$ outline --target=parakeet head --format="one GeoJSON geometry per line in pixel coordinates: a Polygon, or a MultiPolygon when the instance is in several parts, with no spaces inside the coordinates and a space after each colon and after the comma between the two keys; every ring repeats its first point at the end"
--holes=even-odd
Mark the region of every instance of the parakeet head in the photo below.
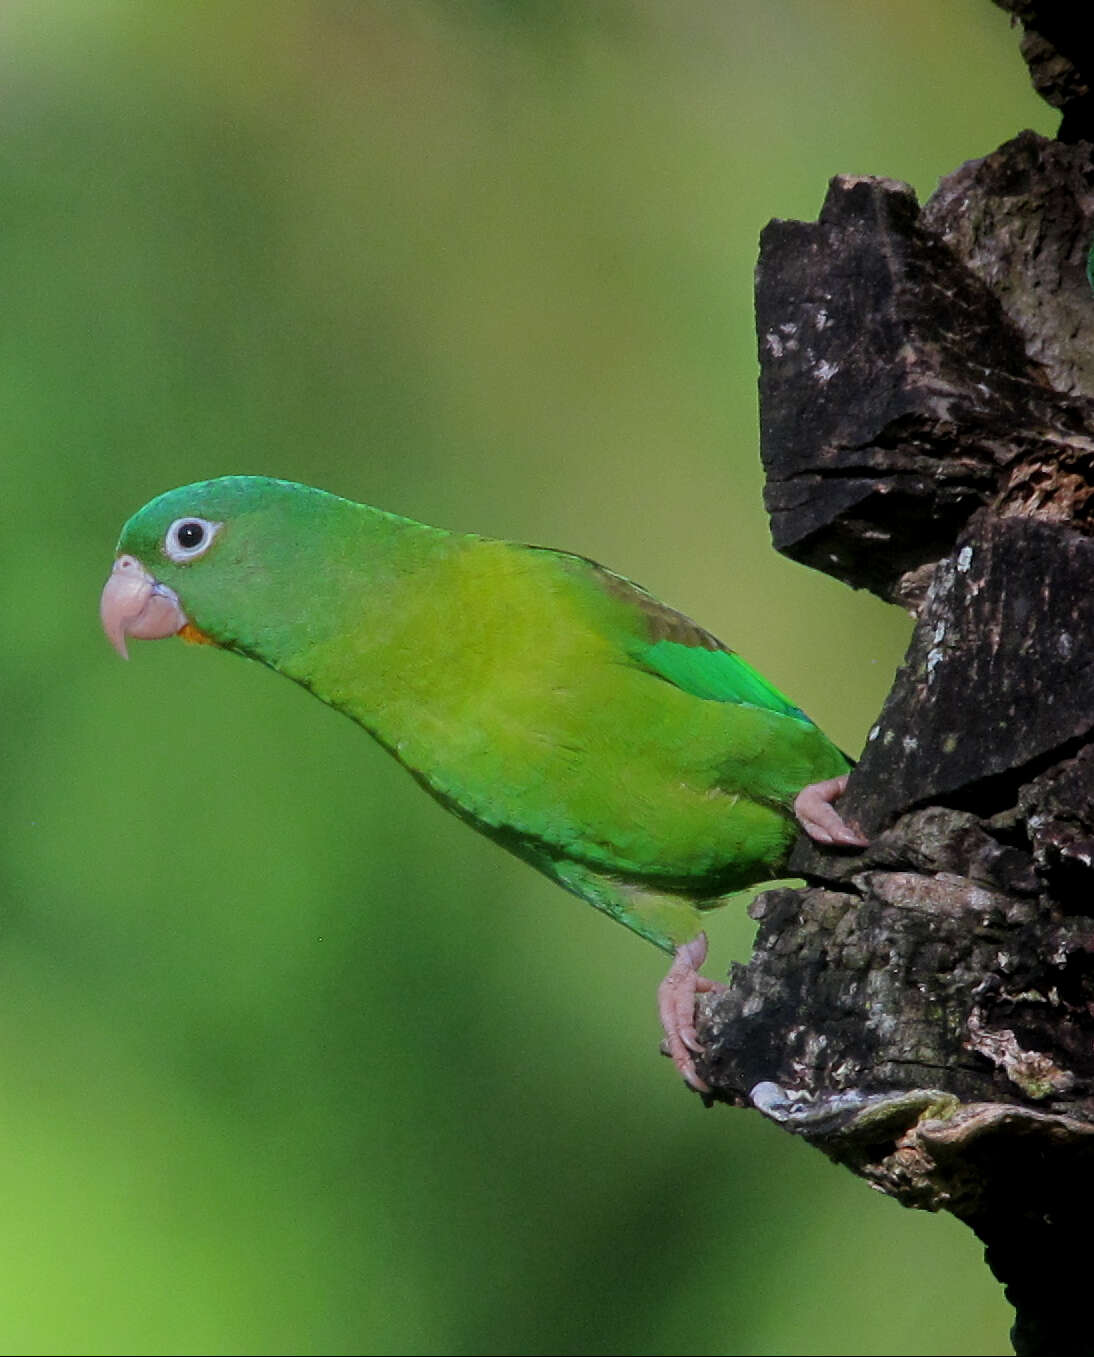
{"type": "Polygon", "coordinates": [[[330,563],[331,522],[356,505],[311,487],[265,477],[232,476],[176,488],[147,503],[123,526],[114,567],[102,593],[100,611],[106,636],[124,658],[127,638],[154,639],[177,634],[254,654],[272,627],[301,626],[315,610],[314,581],[330,563]]]}

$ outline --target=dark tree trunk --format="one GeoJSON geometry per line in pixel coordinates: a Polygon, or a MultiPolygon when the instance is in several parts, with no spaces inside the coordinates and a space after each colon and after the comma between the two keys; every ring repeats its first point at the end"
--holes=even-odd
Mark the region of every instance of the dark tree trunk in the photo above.
{"type": "Polygon", "coordinates": [[[922,210],[908,186],[880,179],[835,178],[817,223],[773,222],[763,231],[757,281],[762,447],[775,546],[788,555],[913,610],[919,619],[910,648],[840,808],[872,837],[864,853],[839,853],[800,843],[792,867],[809,885],[761,894],[751,910],[761,926],[752,961],[734,969],[731,990],[705,1002],[707,1055],[699,1065],[717,1100],[754,1107],[909,1206],[953,1212],[977,1233],[1018,1314],[1012,1337],[1018,1353],[1094,1352],[1094,1333],[1079,1275],[1094,1209],[1094,301],[1086,257],[1094,232],[1094,66],[1084,6],[999,0],[1025,23],[1023,48],[1039,91],[1064,113],[1059,140],[1027,133],[951,174],[922,210]]]}

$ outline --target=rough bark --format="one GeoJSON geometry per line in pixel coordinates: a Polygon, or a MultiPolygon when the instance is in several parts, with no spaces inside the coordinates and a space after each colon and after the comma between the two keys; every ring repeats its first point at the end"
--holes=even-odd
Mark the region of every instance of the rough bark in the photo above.
{"type": "Polygon", "coordinates": [[[1061,111],[1062,121],[1056,138],[1066,142],[1094,140],[1094,72],[1091,59],[1088,7],[1073,0],[993,0],[997,5],[1021,21],[1024,31],[1020,49],[1028,65],[1035,88],[1046,101],[1061,111]]]}
{"type": "Polygon", "coordinates": [[[909,651],[840,808],[872,837],[865,852],[841,853],[799,843],[792,866],[808,886],[763,893],[751,909],[760,926],[752,961],[734,968],[731,989],[706,1001],[702,1072],[716,1100],[752,1106],[909,1206],[949,1210],[975,1229],[1018,1311],[1013,1336],[1018,1353],[1094,1351],[1078,1274],[1094,1198],[1094,590],[1094,298],[1085,270],[1094,228],[1094,156],[1088,49],[1069,5],[1008,3],[1028,27],[1023,47],[1039,88],[1064,113],[1063,140],[1024,133],[983,159],[959,167],[921,210],[908,186],[880,179],[835,178],[817,223],[773,222],[763,232],[757,282],[762,448],[774,542],[786,554],[913,610],[919,619],[909,651]]]}

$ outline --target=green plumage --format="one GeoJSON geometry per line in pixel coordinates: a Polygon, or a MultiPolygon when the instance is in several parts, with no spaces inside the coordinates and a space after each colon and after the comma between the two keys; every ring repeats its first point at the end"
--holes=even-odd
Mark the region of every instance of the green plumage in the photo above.
{"type": "Polygon", "coordinates": [[[177,489],[149,503],[125,525],[118,546],[174,591],[190,621],[207,639],[272,666],[363,725],[445,806],[567,888],[667,950],[696,935],[700,910],[719,904],[727,894],[778,875],[797,830],[791,806],[802,786],[846,772],[847,760],[806,716],[749,666],[702,629],[626,580],[579,556],[435,529],[303,486],[259,477],[230,477],[177,489]],[[182,564],[168,558],[164,541],[170,525],[191,515],[219,525],[207,552],[182,564]]]}

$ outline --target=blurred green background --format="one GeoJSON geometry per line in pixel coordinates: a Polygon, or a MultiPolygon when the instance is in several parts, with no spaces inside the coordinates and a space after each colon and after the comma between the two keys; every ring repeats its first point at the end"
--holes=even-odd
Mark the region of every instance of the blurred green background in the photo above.
{"type": "MultiPolygon", "coordinates": [[[[834,172],[905,177],[925,196],[939,176],[1030,125],[1051,133],[1056,119],[1030,92],[1015,33],[988,0],[865,6],[852,0],[389,3],[265,0],[210,4],[7,0],[0,15],[3,74],[0,420],[3,426],[4,790],[0,979],[0,1351],[34,1353],[990,1353],[1005,1350],[1009,1313],[972,1237],[952,1220],[906,1212],[751,1114],[703,1110],[658,1055],[653,993],[664,958],[448,817],[357,729],[272,673],[199,647],[143,646],[122,666],[98,632],[97,597],[122,520],[161,489],[230,471],[286,475],[425,520],[587,553],[640,581],[736,645],[849,748],[859,749],[908,638],[905,616],[773,555],[760,499],[751,287],[758,231],[770,216],[814,217],[834,172]]],[[[747,953],[752,930],[742,908],[713,921],[713,974],[747,953]]]]}

